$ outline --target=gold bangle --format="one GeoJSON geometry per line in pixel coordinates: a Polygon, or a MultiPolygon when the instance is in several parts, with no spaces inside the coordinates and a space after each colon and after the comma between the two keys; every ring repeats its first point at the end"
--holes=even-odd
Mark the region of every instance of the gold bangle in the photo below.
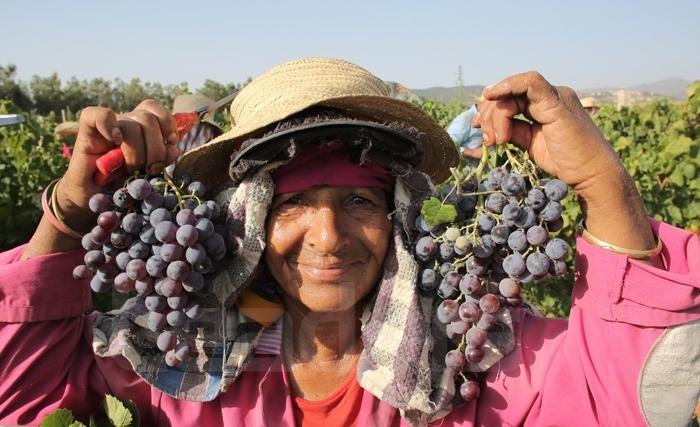
{"type": "Polygon", "coordinates": [[[60,181],[60,177],[52,182],[47,187],[48,190],[50,186],[50,196],[48,202],[48,206],[53,215],[60,225],[64,227],[65,233],[74,238],[80,239],[87,233],[81,233],[76,231],[66,224],[63,216],[60,212],[58,208],[57,186],[60,181]]]}
{"type": "Polygon", "coordinates": [[[584,221],[582,219],[577,228],[579,233],[585,241],[591,244],[596,245],[604,249],[621,255],[625,255],[633,259],[639,259],[643,260],[652,258],[658,255],[662,251],[663,245],[658,236],[654,236],[656,241],[656,247],[649,250],[642,250],[628,249],[608,243],[592,235],[585,227],[584,221]]]}

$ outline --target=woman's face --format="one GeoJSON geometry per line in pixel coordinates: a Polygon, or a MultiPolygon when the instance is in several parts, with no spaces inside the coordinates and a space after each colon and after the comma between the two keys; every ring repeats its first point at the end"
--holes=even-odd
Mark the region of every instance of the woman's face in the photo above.
{"type": "Polygon", "coordinates": [[[275,195],[267,224],[266,264],[270,272],[289,298],[296,300],[313,312],[330,312],[350,309],[371,291],[380,278],[391,234],[391,223],[388,218],[388,210],[385,191],[379,189],[359,187],[314,187],[305,191],[275,195]]]}

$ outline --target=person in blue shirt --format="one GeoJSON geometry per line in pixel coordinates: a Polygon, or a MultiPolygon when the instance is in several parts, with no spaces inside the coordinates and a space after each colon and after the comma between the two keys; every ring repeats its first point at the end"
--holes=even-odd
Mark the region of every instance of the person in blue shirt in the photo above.
{"type": "Polygon", "coordinates": [[[477,112],[477,105],[475,104],[454,118],[447,128],[447,132],[458,147],[461,155],[468,159],[480,158],[481,156],[483,141],[481,129],[472,127],[472,121],[477,112]]]}

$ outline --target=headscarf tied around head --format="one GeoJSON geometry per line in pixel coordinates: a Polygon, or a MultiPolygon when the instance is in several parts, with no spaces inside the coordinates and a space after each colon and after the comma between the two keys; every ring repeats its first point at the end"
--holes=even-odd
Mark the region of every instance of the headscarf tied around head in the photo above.
{"type": "Polygon", "coordinates": [[[389,193],[393,192],[395,179],[387,170],[373,161],[367,160],[362,164],[358,164],[352,161],[350,147],[339,142],[325,145],[315,145],[307,148],[288,163],[278,168],[272,172],[272,177],[275,184],[275,194],[303,191],[315,186],[361,187],[378,188],[389,193]]]}

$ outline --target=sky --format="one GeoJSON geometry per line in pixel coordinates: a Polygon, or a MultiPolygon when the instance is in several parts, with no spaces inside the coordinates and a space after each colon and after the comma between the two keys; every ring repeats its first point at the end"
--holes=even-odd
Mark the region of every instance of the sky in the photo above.
{"type": "Polygon", "coordinates": [[[397,81],[411,88],[457,85],[460,65],[464,84],[490,84],[519,71],[538,70],[552,83],[570,86],[578,90],[596,87],[626,87],[668,78],[700,79],[700,0],[633,1],[611,0],[569,1],[472,1],[430,0],[262,1],[107,1],[57,0],[49,1],[3,0],[0,9],[4,40],[0,40],[0,65],[16,64],[20,80],[29,81],[32,75],[48,75],[55,72],[63,79],[80,78],[130,79],[134,77],[165,84],[187,82],[192,91],[208,78],[224,83],[245,81],[284,61],[307,56],[334,56],[354,62],[386,80],[397,81]]]}

